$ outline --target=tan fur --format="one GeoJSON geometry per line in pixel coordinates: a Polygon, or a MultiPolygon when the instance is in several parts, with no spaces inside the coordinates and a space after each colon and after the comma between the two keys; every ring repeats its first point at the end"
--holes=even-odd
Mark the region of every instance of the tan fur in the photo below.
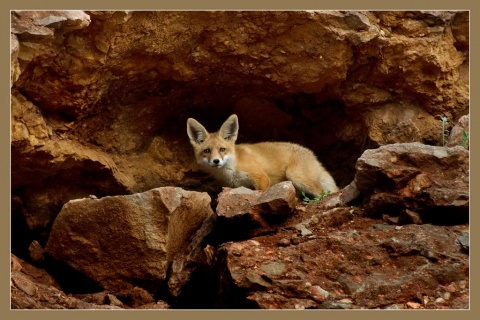
{"type": "Polygon", "coordinates": [[[235,144],[238,134],[239,125],[237,115],[231,115],[216,133],[210,133],[195,119],[189,118],[187,122],[187,132],[194,150],[197,163],[206,171],[214,176],[223,186],[232,187],[244,187],[264,190],[274,184],[284,181],[291,181],[299,193],[304,192],[310,195],[319,195],[325,191],[335,192],[339,190],[333,178],[317,159],[313,152],[306,148],[293,143],[281,142],[264,142],[253,144],[235,144]]]}

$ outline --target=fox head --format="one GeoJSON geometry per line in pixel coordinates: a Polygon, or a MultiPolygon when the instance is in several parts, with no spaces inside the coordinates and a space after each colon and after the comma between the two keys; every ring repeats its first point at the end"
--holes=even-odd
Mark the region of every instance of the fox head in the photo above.
{"type": "Polygon", "coordinates": [[[234,161],[235,153],[235,142],[237,138],[239,127],[238,118],[234,113],[224,122],[219,130],[215,133],[209,133],[199,122],[192,118],[187,119],[187,132],[191,143],[194,149],[197,163],[204,167],[211,168],[221,168],[234,161]]]}

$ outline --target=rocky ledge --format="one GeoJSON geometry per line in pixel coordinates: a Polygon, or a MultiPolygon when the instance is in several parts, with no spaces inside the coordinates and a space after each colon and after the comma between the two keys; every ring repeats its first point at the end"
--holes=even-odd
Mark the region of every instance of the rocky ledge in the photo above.
{"type": "Polygon", "coordinates": [[[32,249],[31,258],[58,277],[58,282],[42,271],[12,256],[12,306],[20,308],[231,308],[298,309],[318,308],[337,309],[377,308],[388,309],[448,308],[469,309],[469,240],[468,151],[461,147],[432,147],[413,143],[386,146],[365,152],[358,161],[356,179],[347,187],[316,202],[298,202],[291,182],[280,183],[263,192],[243,188],[233,189],[225,188],[216,201],[215,213],[208,194],[166,187],[132,195],[72,200],[65,205],[56,219],[44,252],[32,249]],[[68,296],[60,288],[69,288],[68,296]],[[392,174],[392,162],[397,166],[392,174]]]}

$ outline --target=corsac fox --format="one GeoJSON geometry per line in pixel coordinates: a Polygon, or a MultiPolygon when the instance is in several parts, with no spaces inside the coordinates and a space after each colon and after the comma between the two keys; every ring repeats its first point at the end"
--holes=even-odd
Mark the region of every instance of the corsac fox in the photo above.
{"type": "Polygon", "coordinates": [[[277,183],[288,180],[292,182],[298,194],[303,192],[308,195],[318,196],[324,192],[335,192],[339,190],[333,178],[317,159],[312,151],[297,144],[284,142],[263,142],[252,144],[241,144],[235,145],[239,128],[238,117],[234,114],[227,119],[217,133],[209,133],[199,122],[192,118],[187,119],[187,132],[191,143],[194,149],[197,163],[207,172],[211,174],[225,187],[237,188],[241,186],[253,189],[264,190],[277,183]]]}

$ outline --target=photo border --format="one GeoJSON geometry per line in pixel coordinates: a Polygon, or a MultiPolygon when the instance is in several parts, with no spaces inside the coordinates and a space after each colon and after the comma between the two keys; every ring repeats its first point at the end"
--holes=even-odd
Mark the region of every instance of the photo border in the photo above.
{"type": "MultiPolygon", "coordinates": [[[[107,318],[124,319],[138,318],[143,319],[171,318],[180,319],[244,319],[248,318],[269,319],[316,319],[320,318],[365,319],[383,319],[387,318],[410,319],[451,319],[457,317],[464,319],[473,319],[477,310],[479,293],[478,286],[470,286],[470,310],[293,310],[204,310],[31,310],[10,310],[10,291],[9,287],[10,271],[10,250],[1,250],[1,305],[2,315],[8,314],[7,319],[86,319],[103,319],[107,318]]],[[[451,1],[441,0],[426,3],[416,0],[405,0],[394,5],[387,1],[366,0],[362,1],[351,0],[345,1],[331,0],[317,1],[297,0],[292,6],[292,1],[275,0],[263,1],[215,1],[211,0],[161,1],[156,3],[146,0],[129,1],[121,0],[114,2],[85,0],[80,2],[53,0],[36,1],[8,0],[0,3],[2,18],[0,22],[4,30],[10,27],[10,10],[93,10],[203,10],[355,10],[470,10],[470,35],[480,34],[479,25],[479,2],[463,0],[451,1]]],[[[0,108],[1,122],[0,146],[8,151],[2,153],[1,180],[10,191],[10,107],[0,108]]],[[[3,215],[1,238],[2,242],[10,244],[10,192],[2,194],[1,202],[3,215]]],[[[470,163],[476,163],[478,149],[474,150],[476,137],[480,137],[479,128],[474,125],[479,113],[476,108],[470,108],[470,136],[474,138],[470,143],[470,163]]],[[[470,58],[470,106],[475,106],[478,99],[472,92],[480,92],[478,74],[472,71],[478,70],[478,58],[470,58]]],[[[470,270],[478,270],[478,236],[470,236],[470,270]]],[[[5,76],[2,80],[2,88],[8,88],[8,94],[3,95],[6,106],[10,106],[10,72],[4,72],[5,76]]],[[[470,165],[470,190],[478,190],[478,169],[470,165]]],[[[470,57],[478,57],[477,50],[480,46],[478,38],[470,36],[470,44],[469,53],[470,57]]],[[[2,61],[6,65],[3,70],[10,70],[10,56],[6,57],[6,50],[2,50],[2,61]]],[[[474,196],[470,200],[470,212],[477,212],[478,200],[474,196]]],[[[470,285],[480,283],[477,274],[470,272],[470,285]]],[[[6,33],[2,33],[2,41],[6,40],[5,48],[10,48],[10,38],[6,33]]],[[[477,225],[477,216],[470,214],[470,226],[477,225]]]]}

